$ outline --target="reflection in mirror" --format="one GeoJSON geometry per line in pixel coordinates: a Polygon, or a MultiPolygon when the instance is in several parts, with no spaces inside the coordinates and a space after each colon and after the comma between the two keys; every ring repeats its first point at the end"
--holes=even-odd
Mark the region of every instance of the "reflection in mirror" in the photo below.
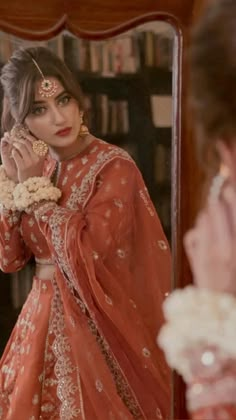
{"type": "Polygon", "coordinates": [[[126,149],[135,160],[143,175],[153,202],[157,210],[167,237],[170,242],[171,236],[171,151],[172,129],[172,69],[174,45],[174,31],[171,25],[160,21],[147,23],[111,39],[102,41],[91,41],[75,37],[68,32],[64,32],[55,38],[44,42],[33,42],[20,39],[7,34],[1,33],[0,56],[1,63],[6,62],[15,48],[38,45],[47,46],[66,62],[68,66],[76,76],[82,88],[84,94],[88,120],[88,125],[94,135],[126,149]]]}
{"type": "MultiPolygon", "coordinates": [[[[71,172],[65,173],[65,163],[59,163],[55,168],[53,180],[57,186],[65,187],[68,182],[71,195],[75,189],[81,201],[87,193],[92,206],[91,218],[102,212],[96,223],[86,215],[85,233],[80,232],[82,220],[72,230],[70,221],[76,216],[62,213],[53,218],[52,232],[42,224],[41,229],[46,239],[51,234],[50,247],[56,247],[55,260],[59,268],[51,279],[58,277],[56,287],[68,287],[74,296],[62,297],[62,305],[71,323],[67,325],[62,314],[63,327],[54,325],[48,344],[48,360],[58,357],[54,337],[62,335],[66,341],[67,328],[73,332],[75,339],[70,350],[63,346],[61,357],[66,357],[83,343],[89,363],[94,366],[94,371],[87,384],[81,364],[85,363],[81,355],[71,359],[82,370],[79,379],[82,392],[76,411],[87,410],[87,418],[96,418],[88,395],[93,395],[96,410],[102,414],[100,405],[109,409],[109,419],[115,419],[117,413],[124,418],[131,413],[133,418],[156,418],[165,418],[170,409],[169,373],[162,355],[156,345],[149,341],[149,334],[155,337],[157,328],[161,321],[161,301],[164,294],[170,292],[170,262],[167,241],[155,218],[152,205],[141,178],[136,174],[122,172],[119,161],[113,168],[113,179],[106,180],[106,169],[93,179],[97,166],[106,167],[106,162],[102,162],[104,152],[102,143],[96,144],[88,153],[95,156],[97,146],[101,153],[91,165],[90,170],[84,173],[89,157],[81,155],[81,169],[75,173],[72,161],[66,170],[71,172]],[[93,346],[89,347],[89,337],[82,327],[85,318],[106,360],[105,369],[108,367],[114,379],[117,392],[113,395],[114,413],[106,396],[101,398],[104,387],[111,387],[109,375],[102,371],[103,362],[93,346]],[[104,193],[104,202],[96,204],[96,197],[88,192],[90,182],[104,193]],[[82,328],[81,336],[73,331],[78,321],[74,319],[73,306],[75,302],[82,307],[78,329],[82,328]],[[87,183],[82,182],[79,188],[69,182],[73,177],[79,181],[82,172],[87,183]],[[104,235],[110,217],[113,221],[114,234],[104,235]],[[124,236],[127,241],[125,245],[116,233],[126,225],[124,236]],[[114,208],[106,207],[111,191],[114,208]],[[134,198],[128,203],[130,191],[139,196],[134,198]],[[106,254],[100,254],[101,244],[107,248],[106,254]],[[74,282],[79,278],[81,283],[77,286],[74,282]],[[86,405],[84,409],[81,404],[81,397],[86,405]],[[67,249],[68,243],[73,244],[72,249],[67,249]],[[94,395],[93,384],[99,396],[94,395]],[[135,176],[135,188],[131,183],[135,176]],[[91,260],[95,268],[90,269],[91,260]],[[96,246],[92,240],[96,236],[96,246]],[[112,325],[108,327],[107,318],[112,325]],[[132,364],[138,366],[137,372],[132,364]],[[97,273],[94,279],[93,269],[97,273]],[[134,323],[129,325],[128,319],[134,323]]],[[[174,32],[172,27],[162,22],[149,22],[109,40],[91,41],[78,38],[67,32],[45,42],[33,42],[20,39],[1,32],[0,53],[0,63],[5,64],[14,50],[20,47],[46,46],[64,60],[81,86],[84,98],[85,122],[93,136],[126,150],[134,160],[141,172],[169,243],[171,236],[171,159],[172,137],[172,84],[174,32]]],[[[30,260],[25,267],[10,275],[10,280],[3,290],[10,300],[6,303],[7,313],[10,306],[14,308],[12,319],[5,320],[0,312],[1,344],[2,351],[15,320],[31,288],[35,262],[30,260]]],[[[32,301],[20,315],[19,332],[24,336],[30,349],[33,341],[32,331],[40,325],[38,318],[40,312],[49,313],[51,302],[42,300],[41,293],[46,295],[52,286],[52,281],[35,283],[27,299],[32,301]],[[36,319],[32,314],[34,310],[38,313],[36,319]]],[[[35,223],[34,215],[22,217],[29,230],[27,241],[39,253],[44,253],[34,231],[35,223]]],[[[30,407],[33,415],[47,409],[46,405],[36,409],[38,393],[33,393],[30,407]]],[[[13,356],[10,350],[4,359],[5,375],[13,356]]],[[[59,302],[57,307],[50,308],[52,317],[61,314],[59,302]]],[[[50,380],[59,380],[56,373],[51,373],[49,364],[47,370],[50,380]]],[[[12,343],[14,348],[19,337],[13,332],[12,343]]],[[[31,129],[32,119],[26,118],[31,134],[36,132],[31,129]]],[[[47,98],[49,111],[53,99],[47,98]]],[[[25,341],[22,345],[22,354],[26,353],[25,341]]],[[[53,168],[49,158],[49,174],[53,168]]],[[[6,250],[11,248],[6,242],[6,250]]],[[[22,364],[23,358],[16,362],[22,364]]],[[[5,402],[3,410],[7,410],[5,402]]]]}

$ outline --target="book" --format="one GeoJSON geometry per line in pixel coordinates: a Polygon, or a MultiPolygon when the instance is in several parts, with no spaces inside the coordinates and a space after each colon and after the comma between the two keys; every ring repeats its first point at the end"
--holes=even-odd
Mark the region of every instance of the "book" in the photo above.
{"type": "Polygon", "coordinates": [[[173,108],[172,96],[162,95],[152,95],[150,96],[151,104],[152,117],[153,125],[156,127],[171,127],[172,125],[172,106],[173,108]]]}

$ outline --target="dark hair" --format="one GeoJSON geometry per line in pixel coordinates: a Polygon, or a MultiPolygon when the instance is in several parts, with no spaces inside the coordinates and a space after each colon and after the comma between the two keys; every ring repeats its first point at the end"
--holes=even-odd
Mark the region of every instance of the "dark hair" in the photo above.
{"type": "Polygon", "coordinates": [[[22,123],[32,108],[35,92],[35,83],[42,78],[39,71],[33,62],[32,58],[36,61],[44,76],[57,78],[68,93],[77,100],[80,109],[83,110],[83,103],[81,90],[79,84],[63,61],[49,49],[42,47],[31,47],[26,49],[21,48],[15,51],[7,63],[3,66],[0,79],[3,89],[4,95],[2,117],[1,123],[3,131],[9,131],[16,121],[22,123]]]}
{"type": "Polygon", "coordinates": [[[206,157],[212,164],[212,157],[215,153],[215,143],[218,138],[229,143],[236,135],[236,0],[215,0],[207,9],[193,30],[190,51],[190,104],[195,120],[197,139],[197,143],[200,148],[201,155],[206,162],[206,157]]]}

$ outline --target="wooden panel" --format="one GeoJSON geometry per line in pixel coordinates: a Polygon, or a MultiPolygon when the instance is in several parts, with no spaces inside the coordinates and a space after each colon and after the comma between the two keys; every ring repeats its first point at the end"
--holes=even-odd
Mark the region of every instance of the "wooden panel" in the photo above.
{"type": "Polygon", "coordinates": [[[20,36],[32,39],[44,39],[54,35],[64,28],[69,28],[75,33],[94,37],[96,32],[106,31],[120,31],[125,27],[133,26],[136,20],[140,18],[144,21],[150,20],[150,16],[157,18],[164,15],[171,21],[179,22],[182,24],[188,24],[191,20],[193,5],[193,0],[154,0],[127,0],[124,2],[112,2],[109,0],[65,0],[42,0],[35,2],[28,0],[11,0],[11,2],[1,2],[0,7],[0,28],[20,36]]]}
{"type": "MultiPolygon", "coordinates": [[[[191,120],[186,104],[188,89],[186,84],[188,72],[187,60],[183,58],[188,45],[189,31],[193,22],[200,14],[207,0],[127,0],[122,2],[107,0],[42,0],[38,1],[28,0],[12,0],[0,3],[0,29],[25,38],[37,40],[47,39],[57,34],[64,29],[68,29],[78,35],[92,39],[99,39],[119,33],[140,23],[155,19],[163,19],[172,23],[175,28],[178,39],[178,46],[175,59],[179,70],[174,81],[176,110],[174,118],[175,122],[175,134],[173,144],[173,154],[172,183],[173,195],[172,202],[173,210],[172,214],[173,228],[173,259],[174,287],[180,287],[192,281],[188,264],[185,257],[182,244],[182,238],[185,231],[191,226],[198,208],[202,181],[202,176],[195,158],[191,120]]],[[[174,413],[174,419],[187,419],[184,400],[184,386],[179,377],[175,374],[174,383],[175,392],[174,413]]]]}

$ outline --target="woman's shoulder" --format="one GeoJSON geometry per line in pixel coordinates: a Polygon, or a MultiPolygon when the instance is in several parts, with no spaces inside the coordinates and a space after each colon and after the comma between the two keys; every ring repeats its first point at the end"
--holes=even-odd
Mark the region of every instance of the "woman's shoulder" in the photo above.
{"type": "Polygon", "coordinates": [[[115,160],[120,159],[132,162],[134,165],[134,161],[133,159],[130,155],[125,149],[113,144],[107,142],[101,139],[96,138],[93,142],[93,148],[91,151],[97,152],[97,157],[107,162],[115,160]]]}
{"type": "Polygon", "coordinates": [[[142,177],[142,176],[135,162],[128,152],[120,147],[104,141],[100,139],[94,139],[94,153],[96,152],[95,164],[90,168],[95,170],[96,176],[104,176],[109,177],[114,175],[118,177],[119,176],[127,176],[130,180],[142,177]]]}

